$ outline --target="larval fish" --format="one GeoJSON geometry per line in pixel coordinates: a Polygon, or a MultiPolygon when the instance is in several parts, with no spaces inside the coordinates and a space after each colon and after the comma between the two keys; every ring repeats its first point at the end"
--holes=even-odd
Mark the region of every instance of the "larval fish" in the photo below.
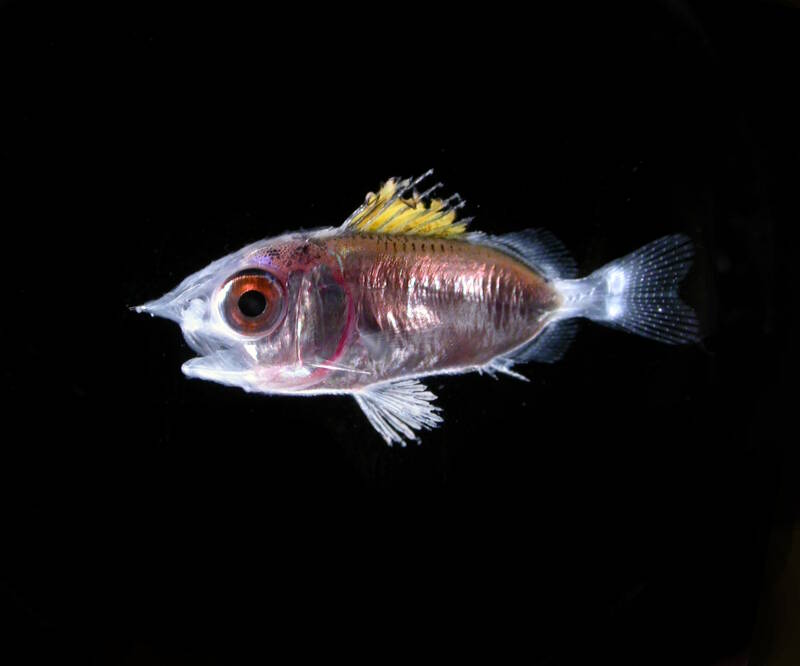
{"type": "Polygon", "coordinates": [[[690,343],[700,338],[695,314],[678,298],[678,285],[690,268],[693,243],[684,235],[668,235],[579,279],[574,262],[560,242],[546,230],[530,230],[498,236],[466,231],[467,221],[456,218],[463,202],[457,194],[447,199],[431,198],[439,183],[418,194],[417,189],[430,172],[416,179],[389,179],[339,227],[296,232],[253,243],[208,265],[162,297],[134,309],[177,321],[189,346],[199,355],[182,365],[184,374],[261,393],[303,395],[344,394],[353,396],[373,426],[389,445],[418,439],[416,431],[442,424],[441,409],[432,403],[437,397],[418,380],[424,376],[471,372],[501,373],[525,380],[514,368],[529,361],[554,362],[562,356],[573,337],[576,318],[585,318],[667,343],[690,343]]]}

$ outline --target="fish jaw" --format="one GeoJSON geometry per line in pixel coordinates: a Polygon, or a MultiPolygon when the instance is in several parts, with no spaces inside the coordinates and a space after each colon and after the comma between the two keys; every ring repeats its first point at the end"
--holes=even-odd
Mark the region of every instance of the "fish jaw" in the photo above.
{"type": "Polygon", "coordinates": [[[190,378],[200,379],[243,389],[247,392],[267,394],[300,394],[314,387],[318,380],[313,369],[301,363],[280,363],[272,364],[258,363],[240,348],[219,351],[205,356],[196,357],[185,362],[181,368],[184,375],[190,378]]]}
{"type": "Polygon", "coordinates": [[[196,357],[185,362],[181,368],[184,375],[190,378],[201,379],[231,386],[239,387],[249,392],[263,391],[264,381],[263,372],[259,372],[259,368],[251,353],[243,347],[228,349],[223,349],[210,354],[196,357]]]}

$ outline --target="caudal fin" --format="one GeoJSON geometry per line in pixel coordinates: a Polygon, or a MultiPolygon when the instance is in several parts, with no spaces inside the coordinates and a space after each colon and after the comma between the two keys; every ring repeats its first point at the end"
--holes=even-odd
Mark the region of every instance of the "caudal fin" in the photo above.
{"type": "Polygon", "coordinates": [[[700,329],[694,312],[679,299],[678,286],[690,269],[694,252],[692,241],[686,235],[676,234],[661,238],[623,257],[604,266],[583,279],[573,280],[555,280],[556,286],[564,300],[558,318],[583,317],[669,344],[680,344],[699,341],[700,329]]]}

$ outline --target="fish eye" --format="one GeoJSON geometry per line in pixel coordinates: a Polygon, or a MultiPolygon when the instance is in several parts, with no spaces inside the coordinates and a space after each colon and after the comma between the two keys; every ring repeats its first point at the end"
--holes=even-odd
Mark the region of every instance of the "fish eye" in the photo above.
{"type": "Polygon", "coordinates": [[[237,332],[244,335],[263,335],[273,330],[281,321],[285,312],[285,301],[283,287],[277,279],[267,272],[259,269],[250,269],[235,274],[228,278],[221,289],[220,312],[226,323],[237,332]]]}
{"type": "Polygon", "coordinates": [[[240,296],[237,304],[240,311],[245,317],[257,317],[265,311],[267,304],[266,297],[259,291],[252,289],[245,292],[240,296]]]}

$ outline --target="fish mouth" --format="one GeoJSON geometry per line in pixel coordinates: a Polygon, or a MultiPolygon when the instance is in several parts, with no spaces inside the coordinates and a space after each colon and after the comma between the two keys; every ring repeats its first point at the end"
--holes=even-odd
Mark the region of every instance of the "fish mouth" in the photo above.
{"type": "Polygon", "coordinates": [[[235,386],[240,386],[248,390],[255,384],[255,368],[257,361],[254,348],[249,345],[233,345],[223,336],[218,335],[206,325],[205,318],[207,308],[205,300],[199,297],[187,300],[170,292],[162,297],[131,308],[134,312],[149,314],[154,317],[164,318],[178,323],[187,344],[198,356],[183,363],[181,368],[184,375],[191,378],[197,378],[235,386]]]}
{"type": "Polygon", "coordinates": [[[193,358],[183,363],[181,370],[187,377],[196,378],[245,387],[250,373],[255,381],[254,358],[244,349],[233,348],[217,351],[206,355],[193,358]]]}

